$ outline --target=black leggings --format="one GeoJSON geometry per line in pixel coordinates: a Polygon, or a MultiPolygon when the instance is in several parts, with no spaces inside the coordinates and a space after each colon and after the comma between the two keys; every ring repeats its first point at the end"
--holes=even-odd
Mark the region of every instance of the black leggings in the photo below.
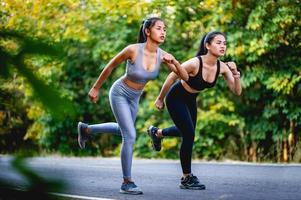
{"type": "Polygon", "coordinates": [[[166,97],[166,105],[169,113],[175,125],[171,127],[163,129],[162,133],[164,137],[165,136],[182,136],[182,141],[180,151],[180,157],[183,174],[184,172],[186,174],[191,173],[191,166],[192,152],[194,140],[196,123],[197,113],[197,109],[196,98],[198,94],[194,94],[189,92],[185,90],[180,81],[177,81],[171,88],[168,93],[166,97]]]}

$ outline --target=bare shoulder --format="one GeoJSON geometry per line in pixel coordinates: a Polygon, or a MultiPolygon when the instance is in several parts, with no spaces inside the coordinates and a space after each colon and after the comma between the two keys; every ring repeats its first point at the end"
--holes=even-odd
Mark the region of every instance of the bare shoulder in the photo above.
{"type": "Polygon", "coordinates": [[[191,58],[187,61],[189,61],[194,65],[199,66],[200,62],[200,59],[198,57],[194,57],[192,58],[191,58]]]}
{"type": "Polygon", "coordinates": [[[198,67],[200,63],[199,59],[197,57],[193,57],[182,63],[182,65],[186,70],[189,75],[195,75],[197,73],[198,69],[198,67]]]}
{"type": "Polygon", "coordinates": [[[227,67],[226,62],[220,61],[219,60],[220,64],[220,69],[221,71],[225,69],[227,67]]]}
{"type": "Polygon", "coordinates": [[[139,44],[140,43],[134,43],[136,44],[131,44],[127,46],[123,49],[123,53],[127,56],[126,57],[130,58],[130,59],[132,63],[135,59],[137,55],[139,44]]]}
{"type": "Polygon", "coordinates": [[[166,56],[164,55],[169,55],[171,53],[169,53],[164,50],[160,48],[159,48],[161,56],[162,57],[166,56]]]}
{"type": "Polygon", "coordinates": [[[229,63],[221,61],[220,62],[220,73],[223,74],[227,72],[227,71],[231,71],[230,70],[227,64],[229,63]]]}
{"type": "Polygon", "coordinates": [[[164,50],[160,48],[159,48],[162,54],[166,54],[168,53],[164,50]]]}
{"type": "Polygon", "coordinates": [[[200,60],[196,57],[192,57],[194,58],[191,58],[184,62],[183,65],[188,66],[186,67],[194,68],[199,66],[200,62],[200,60]]]}
{"type": "Polygon", "coordinates": [[[134,43],[136,44],[131,44],[125,47],[124,50],[128,52],[133,53],[137,51],[139,44],[140,43],[134,43]]]}

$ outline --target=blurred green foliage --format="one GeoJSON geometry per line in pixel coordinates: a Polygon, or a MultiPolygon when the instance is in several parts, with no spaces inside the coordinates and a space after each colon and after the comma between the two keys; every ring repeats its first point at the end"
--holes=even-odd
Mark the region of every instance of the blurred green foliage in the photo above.
{"type": "MultiPolygon", "coordinates": [[[[87,93],[101,71],[111,58],[128,44],[135,43],[142,20],[153,14],[161,16],[167,25],[167,39],[161,48],[171,53],[180,61],[184,61],[194,56],[197,51],[201,37],[207,32],[213,30],[223,31],[227,36],[227,55],[220,59],[235,61],[242,72],[243,93],[239,97],[232,95],[221,77],[215,88],[202,92],[198,98],[198,118],[196,139],[193,158],[218,159],[229,158],[233,159],[281,162],[286,161],[285,154],[289,154],[289,161],[301,162],[300,148],[301,102],[301,70],[300,1],[251,0],[223,1],[206,0],[176,1],[172,0],[134,1],[129,0],[109,1],[102,0],[80,1],[59,0],[41,1],[16,1],[0,0],[0,56],[1,60],[0,83],[0,134],[1,152],[10,153],[25,147],[32,148],[41,153],[59,153],[69,155],[99,155],[106,156],[119,155],[121,139],[107,134],[102,134],[90,141],[87,150],[81,152],[77,145],[76,124],[80,120],[90,124],[115,121],[108,102],[108,92],[113,82],[125,72],[125,65],[121,64],[106,81],[100,91],[101,97],[97,104],[90,103],[87,97],[87,93]]],[[[163,150],[158,153],[152,150],[150,140],[146,134],[146,128],[151,124],[161,127],[171,126],[172,122],[166,110],[158,112],[153,104],[169,71],[163,65],[159,77],[156,81],[149,82],[140,101],[139,111],[136,125],[138,137],[135,146],[135,155],[140,157],[155,158],[177,158],[181,138],[166,138],[163,142],[163,150]]]]}
{"type": "Polygon", "coordinates": [[[52,200],[59,199],[50,192],[57,191],[62,192],[65,186],[64,181],[60,180],[55,180],[44,177],[41,176],[32,169],[26,162],[29,157],[21,154],[11,158],[10,164],[18,175],[19,175],[24,179],[26,183],[24,185],[16,187],[14,183],[2,177],[0,179],[0,199],[10,200],[33,199],[39,199],[52,200]]]}

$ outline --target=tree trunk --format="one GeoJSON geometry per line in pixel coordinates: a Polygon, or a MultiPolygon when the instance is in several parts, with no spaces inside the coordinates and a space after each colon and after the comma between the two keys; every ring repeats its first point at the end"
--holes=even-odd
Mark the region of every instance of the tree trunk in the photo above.
{"type": "Polygon", "coordinates": [[[288,141],[285,139],[283,142],[282,155],[283,153],[283,162],[288,162],[289,161],[288,156],[288,141]]]}
{"type": "Polygon", "coordinates": [[[288,151],[289,155],[289,160],[292,161],[293,159],[296,148],[296,137],[294,133],[295,133],[295,123],[292,121],[290,121],[290,134],[288,136],[288,143],[289,153],[288,151]]]}
{"type": "Polygon", "coordinates": [[[250,148],[249,146],[248,157],[248,161],[256,162],[257,160],[257,146],[256,142],[252,142],[252,144],[250,148]]]}

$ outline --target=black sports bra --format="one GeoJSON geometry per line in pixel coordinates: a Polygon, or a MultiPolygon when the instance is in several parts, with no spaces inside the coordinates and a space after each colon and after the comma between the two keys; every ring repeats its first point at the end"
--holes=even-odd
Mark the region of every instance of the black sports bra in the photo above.
{"type": "Polygon", "coordinates": [[[196,57],[199,59],[200,63],[198,73],[194,76],[189,76],[189,78],[186,82],[190,87],[196,90],[200,91],[206,89],[204,88],[209,88],[213,87],[216,83],[218,76],[220,72],[220,62],[218,59],[217,64],[217,69],[215,77],[215,79],[212,83],[210,82],[206,82],[203,78],[202,74],[203,64],[201,56],[196,57]]]}

